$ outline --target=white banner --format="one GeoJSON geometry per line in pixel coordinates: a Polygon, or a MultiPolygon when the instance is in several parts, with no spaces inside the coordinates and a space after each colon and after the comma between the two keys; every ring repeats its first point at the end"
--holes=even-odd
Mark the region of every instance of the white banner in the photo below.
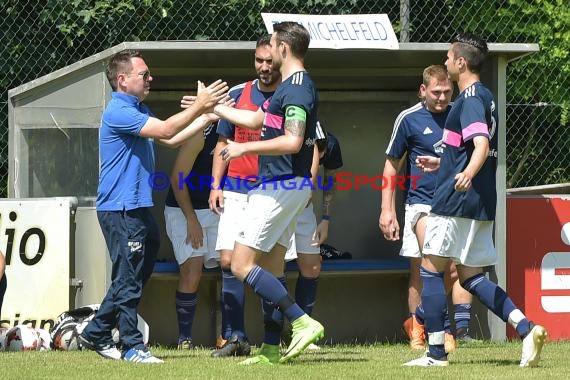
{"type": "Polygon", "coordinates": [[[31,323],[37,328],[50,329],[58,315],[70,308],[70,249],[71,245],[70,230],[75,207],[75,198],[43,198],[39,199],[0,199],[0,249],[6,256],[7,291],[4,298],[0,322],[12,326],[22,323],[31,323]]]}
{"type": "Polygon", "coordinates": [[[309,15],[291,14],[261,13],[268,33],[273,33],[273,24],[285,21],[294,21],[304,26],[309,32],[311,37],[310,48],[347,49],[387,49],[394,50],[399,49],[398,41],[387,14],[328,15],[309,15]]]}

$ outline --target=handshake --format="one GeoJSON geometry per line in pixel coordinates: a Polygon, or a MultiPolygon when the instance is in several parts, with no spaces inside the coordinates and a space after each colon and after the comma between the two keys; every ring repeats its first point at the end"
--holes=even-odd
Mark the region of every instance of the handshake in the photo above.
{"type": "Polygon", "coordinates": [[[220,118],[214,114],[214,107],[219,104],[231,107],[235,106],[235,100],[229,97],[228,92],[228,87],[226,82],[223,82],[220,78],[208,86],[207,86],[202,82],[198,80],[197,93],[195,96],[191,95],[186,95],[181,98],[181,108],[186,109],[194,105],[202,109],[204,114],[210,114],[212,121],[216,121],[220,118]]]}

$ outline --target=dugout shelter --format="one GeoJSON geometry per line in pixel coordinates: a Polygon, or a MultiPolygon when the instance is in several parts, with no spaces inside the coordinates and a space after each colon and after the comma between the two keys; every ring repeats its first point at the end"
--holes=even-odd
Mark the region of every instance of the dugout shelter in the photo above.
{"type": "MultiPolygon", "coordinates": [[[[159,118],[165,118],[178,111],[181,95],[195,93],[197,79],[209,83],[221,77],[232,86],[255,77],[253,65],[255,43],[234,41],[161,41],[157,42],[125,42],[9,91],[9,177],[8,192],[10,199],[75,196],[78,202],[74,217],[74,235],[70,245],[70,261],[55,264],[70,267],[70,307],[100,302],[108,285],[110,276],[105,244],[97,222],[94,205],[98,176],[98,131],[101,115],[110,98],[111,88],[105,76],[105,60],[123,49],[135,49],[141,51],[152,73],[151,93],[145,101],[159,118]]],[[[401,43],[398,50],[350,49],[310,49],[305,64],[316,83],[320,95],[319,118],[324,127],[338,136],[342,149],[345,173],[374,177],[382,172],[386,149],[396,116],[404,109],[416,103],[423,68],[432,64],[444,64],[448,43],[401,43]]],[[[315,316],[327,326],[327,336],[334,342],[366,341],[403,339],[400,326],[407,313],[407,272],[364,274],[356,270],[340,276],[323,276],[320,281],[315,316]],[[353,323],[354,315],[367,315],[361,322],[353,323]]],[[[328,243],[341,250],[350,252],[355,260],[396,259],[401,244],[385,242],[379,230],[380,192],[368,184],[337,192],[328,243]]],[[[498,203],[496,239],[500,262],[495,271],[489,274],[505,287],[506,194],[505,189],[505,137],[506,71],[509,62],[539,49],[537,44],[490,44],[490,55],[482,79],[494,93],[499,107],[499,136],[498,203]]],[[[154,276],[146,288],[139,312],[150,325],[151,340],[170,345],[176,338],[176,320],[174,304],[175,282],[168,276],[154,276]]],[[[212,345],[216,332],[216,313],[219,276],[204,276],[200,291],[200,303],[194,325],[194,343],[212,345]]],[[[171,245],[165,233],[163,208],[166,191],[155,191],[154,213],[162,231],[162,243],[159,259],[168,262],[174,261],[171,245]]],[[[496,339],[505,338],[505,325],[481,312],[478,334],[496,339]]],[[[255,342],[262,332],[252,324],[259,322],[259,303],[249,292],[247,304],[249,337],[255,342]]],[[[169,173],[177,152],[160,146],[157,151],[157,171],[169,173]]],[[[315,208],[319,217],[320,204],[318,195],[315,208]]]]}

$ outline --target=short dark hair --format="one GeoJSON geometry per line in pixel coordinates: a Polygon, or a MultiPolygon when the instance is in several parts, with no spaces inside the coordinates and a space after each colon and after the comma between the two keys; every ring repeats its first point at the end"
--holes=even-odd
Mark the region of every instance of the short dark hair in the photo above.
{"type": "Polygon", "coordinates": [[[276,34],[277,43],[284,42],[288,44],[293,55],[298,58],[304,58],[308,49],[310,41],[310,35],[307,29],[299,23],[293,22],[281,22],[273,25],[273,29],[276,34]]]}
{"type": "Polygon", "coordinates": [[[106,75],[112,87],[113,91],[116,91],[118,86],[117,81],[117,75],[120,73],[129,73],[132,69],[132,64],[131,59],[137,57],[142,59],[142,55],[139,51],[133,50],[124,50],[112,56],[107,63],[106,68],[106,75]]]}
{"type": "Polygon", "coordinates": [[[261,35],[257,40],[256,44],[256,48],[258,48],[264,46],[270,45],[271,35],[269,34],[263,34],[265,35],[261,35]]]}
{"type": "Polygon", "coordinates": [[[475,73],[480,73],[488,52],[488,47],[485,40],[471,33],[464,32],[456,35],[451,41],[453,53],[455,57],[462,57],[466,60],[468,69],[475,73]]]}

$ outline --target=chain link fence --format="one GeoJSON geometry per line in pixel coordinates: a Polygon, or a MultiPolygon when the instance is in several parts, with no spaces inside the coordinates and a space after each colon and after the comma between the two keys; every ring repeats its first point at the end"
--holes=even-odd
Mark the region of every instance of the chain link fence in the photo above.
{"type": "Polygon", "coordinates": [[[507,75],[507,175],[508,187],[517,187],[570,182],[570,128],[568,120],[570,74],[568,51],[570,8],[566,0],[433,0],[219,0],[196,2],[184,0],[46,0],[3,0],[0,4],[0,196],[5,198],[8,178],[8,120],[7,91],[15,87],[125,41],[164,40],[253,40],[265,30],[260,13],[343,14],[364,14],[387,13],[401,42],[448,42],[457,31],[467,30],[485,36],[489,42],[540,43],[542,51],[509,64],[507,75]]]}

